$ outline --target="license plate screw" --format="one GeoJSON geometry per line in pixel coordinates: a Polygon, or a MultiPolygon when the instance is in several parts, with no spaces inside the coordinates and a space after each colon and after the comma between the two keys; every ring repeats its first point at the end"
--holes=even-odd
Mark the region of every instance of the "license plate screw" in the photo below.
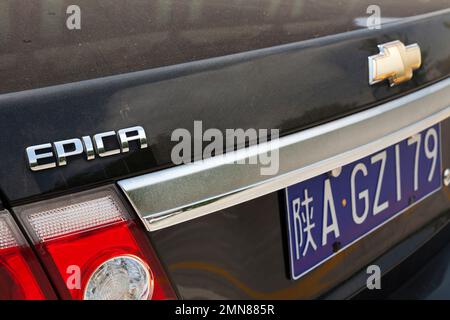
{"type": "Polygon", "coordinates": [[[443,174],[443,182],[445,186],[449,186],[450,184],[450,169],[449,168],[445,169],[445,170],[443,174]]]}
{"type": "Polygon", "coordinates": [[[341,242],[337,241],[333,243],[332,248],[334,253],[340,250],[341,248],[341,242]]]}
{"type": "Polygon", "coordinates": [[[336,168],[332,170],[331,170],[329,174],[333,177],[336,178],[340,175],[342,171],[342,167],[337,167],[339,168],[336,168]]]}

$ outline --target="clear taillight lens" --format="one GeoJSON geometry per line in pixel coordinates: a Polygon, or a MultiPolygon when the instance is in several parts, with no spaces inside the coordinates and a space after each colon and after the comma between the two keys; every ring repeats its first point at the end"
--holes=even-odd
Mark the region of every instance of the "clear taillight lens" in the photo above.
{"type": "Polygon", "coordinates": [[[138,223],[131,218],[114,188],[109,187],[67,196],[52,200],[24,206],[15,209],[33,241],[41,259],[61,297],[67,299],[172,299],[176,297],[160,264],[145,234],[138,223]]]}
{"type": "Polygon", "coordinates": [[[117,256],[106,261],[98,267],[90,277],[88,282],[84,291],[84,300],[144,300],[151,299],[153,295],[154,285],[153,275],[149,267],[145,262],[134,256],[117,256]]]}
{"type": "Polygon", "coordinates": [[[56,297],[47,278],[30,247],[27,244],[25,240],[11,216],[6,210],[0,211],[0,299],[5,300],[28,300],[55,299],[56,297]]]}

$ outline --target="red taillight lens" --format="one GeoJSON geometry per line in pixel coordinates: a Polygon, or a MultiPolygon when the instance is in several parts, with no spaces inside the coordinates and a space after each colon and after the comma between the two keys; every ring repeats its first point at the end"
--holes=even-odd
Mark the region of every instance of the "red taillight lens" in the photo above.
{"type": "Polygon", "coordinates": [[[114,188],[103,188],[98,190],[64,197],[54,200],[20,207],[16,210],[35,244],[42,261],[62,298],[69,299],[172,299],[176,297],[158,260],[139,224],[131,219],[124,206],[115,192],[114,188]]]}
{"type": "Polygon", "coordinates": [[[47,278],[32,251],[21,234],[12,218],[6,210],[0,212],[0,299],[5,300],[28,300],[55,299],[56,297],[47,278]]]}

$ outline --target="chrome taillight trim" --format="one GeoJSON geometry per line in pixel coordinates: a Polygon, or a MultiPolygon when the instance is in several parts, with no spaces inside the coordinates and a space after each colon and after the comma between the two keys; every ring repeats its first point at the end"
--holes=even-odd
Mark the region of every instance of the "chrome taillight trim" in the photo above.
{"type": "Polygon", "coordinates": [[[158,230],[208,214],[267,194],[342,166],[396,143],[424,129],[450,117],[450,77],[435,84],[402,97],[370,109],[321,125],[283,137],[275,142],[269,142],[188,164],[119,181],[119,185],[149,231],[158,230]],[[260,174],[261,164],[249,165],[236,164],[237,161],[266,152],[278,148],[279,156],[279,173],[273,176],[264,176],[260,174]]]}

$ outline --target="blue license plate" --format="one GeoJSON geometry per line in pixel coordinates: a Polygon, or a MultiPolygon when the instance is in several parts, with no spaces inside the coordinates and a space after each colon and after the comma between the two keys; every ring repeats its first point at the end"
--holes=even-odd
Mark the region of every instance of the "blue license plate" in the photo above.
{"type": "Polygon", "coordinates": [[[286,199],[288,222],[290,266],[292,279],[297,279],[357,241],[405,211],[409,207],[441,188],[441,162],[440,125],[438,124],[407,139],[364,158],[337,169],[286,188],[286,199]]]}

